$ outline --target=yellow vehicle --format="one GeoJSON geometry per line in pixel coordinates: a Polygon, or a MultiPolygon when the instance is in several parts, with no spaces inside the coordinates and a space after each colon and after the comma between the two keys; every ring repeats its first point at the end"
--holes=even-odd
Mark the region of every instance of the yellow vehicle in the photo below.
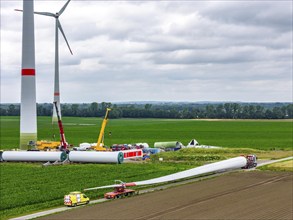
{"type": "Polygon", "coordinates": [[[108,150],[104,147],[104,133],[106,125],[107,125],[109,112],[112,110],[109,108],[107,108],[105,116],[103,121],[102,124],[100,132],[98,139],[97,144],[93,149],[97,151],[104,151],[108,150]]]}
{"type": "Polygon", "coordinates": [[[74,192],[71,192],[67,195],[64,196],[64,205],[69,206],[75,206],[84,204],[88,204],[90,200],[86,195],[78,191],[74,192]]]}
{"type": "Polygon", "coordinates": [[[59,149],[60,145],[60,141],[50,141],[40,140],[42,141],[37,141],[36,147],[38,150],[42,150],[47,151],[48,149],[51,150],[55,149],[59,149]]]}

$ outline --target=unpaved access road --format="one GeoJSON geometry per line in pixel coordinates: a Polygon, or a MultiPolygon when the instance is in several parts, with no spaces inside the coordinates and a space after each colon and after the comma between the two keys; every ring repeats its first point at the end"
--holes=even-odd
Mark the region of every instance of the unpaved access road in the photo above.
{"type": "Polygon", "coordinates": [[[179,186],[146,194],[139,195],[134,197],[97,204],[78,209],[73,209],[69,211],[44,217],[39,219],[81,219],[85,220],[96,219],[101,219],[106,220],[117,219],[121,220],[128,219],[144,220],[157,219],[174,219],[172,220],[195,219],[217,220],[224,219],[267,219],[293,219],[293,172],[285,172],[253,171],[251,172],[244,172],[230,173],[202,181],[179,186]]]}

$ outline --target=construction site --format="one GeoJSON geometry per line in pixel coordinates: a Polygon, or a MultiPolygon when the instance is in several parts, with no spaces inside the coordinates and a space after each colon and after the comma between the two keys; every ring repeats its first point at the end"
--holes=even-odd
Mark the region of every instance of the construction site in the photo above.
{"type": "MultiPolygon", "coordinates": [[[[288,146],[292,141],[292,120],[278,123],[268,126],[267,122],[238,122],[236,130],[234,122],[199,122],[195,119],[181,120],[153,119],[133,121],[139,126],[119,121],[112,125],[114,132],[108,128],[112,109],[108,107],[104,108],[104,115],[102,119],[88,119],[86,123],[77,123],[77,118],[70,118],[74,123],[63,123],[67,118],[62,116],[60,99],[59,76],[59,32],[62,36],[71,55],[72,51],[59,20],[71,0],[67,0],[57,13],[34,11],[34,0],[23,0],[23,9],[14,9],[22,18],[23,25],[22,34],[21,95],[20,118],[1,118],[1,122],[11,123],[19,120],[18,129],[7,126],[6,131],[19,132],[19,145],[14,148],[2,146],[0,151],[1,181],[1,213],[4,219],[12,218],[17,219],[144,219],[215,219],[293,219],[293,201],[292,172],[293,167],[292,146],[288,146]],[[37,121],[35,54],[34,21],[35,14],[55,18],[55,52],[53,107],[49,125],[37,121]],[[284,135],[286,139],[279,148],[273,141],[284,135]],[[46,128],[45,139],[39,139],[40,125],[46,128]],[[204,144],[196,138],[205,136],[210,140],[216,136],[213,141],[204,144]],[[75,144],[69,139],[77,136],[83,141],[75,144]],[[257,146],[267,142],[257,141],[272,136],[266,146],[257,146]],[[252,145],[246,145],[240,142],[250,137],[252,145]],[[204,130],[201,123],[209,123],[209,129],[204,130]],[[48,132],[50,126],[57,128],[57,132],[48,132]],[[276,132],[280,123],[284,132],[276,132]],[[76,127],[82,125],[84,130],[76,127]],[[259,135],[258,130],[263,132],[259,135]]],[[[6,139],[14,139],[10,136],[6,139]]]]}

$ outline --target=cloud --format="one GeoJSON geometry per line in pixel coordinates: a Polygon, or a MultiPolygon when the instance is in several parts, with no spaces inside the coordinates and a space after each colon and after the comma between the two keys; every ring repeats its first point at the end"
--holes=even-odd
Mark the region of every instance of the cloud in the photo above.
{"type": "MultiPolygon", "coordinates": [[[[62,102],[122,101],[135,100],[198,101],[202,100],[221,101],[292,101],[292,50],[292,2],[288,1],[183,1],[123,1],[72,1],[59,19],[73,52],[73,57],[69,52],[63,37],[59,35],[60,85],[62,102]]],[[[13,95],[13,85],[20,85],[22,16],[13,10],[22,7],[22,1],[2,1],[1,6],[1,102],[19,102],[20,94],[13,95]]],[[[37,102],[51,102],[53,98],[54,62],[54,42],[55,22],[53,18],[35,15],[35,27],[37,82],[37,102]]],[[[35,11],[57,12],[67,1],[35,1],[35,11]]]]}

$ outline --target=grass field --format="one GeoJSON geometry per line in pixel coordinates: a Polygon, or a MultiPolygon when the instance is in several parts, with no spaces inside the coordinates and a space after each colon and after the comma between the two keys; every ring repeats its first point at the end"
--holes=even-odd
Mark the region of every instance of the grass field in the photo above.
{"type": "MultiPolygon", "coordinates": [[[[128,143],[146,142],[152,147],[154,142],[163,141],[169,141],[176,140],[182,142],[185,146],[191,139],[195,138],[200,144],[220,146],[232,148],[250,148],[266,150],[277,149],[292,149],[293,130],[292,121],[211,121],[185,120],[143,119],[113,119],[108,122],[105,134],[105,145],[128,143]],[[108,136],[109,130],[113,135],[108,136]]],[[[63,117],[63,121],[66,137],[68,142],[76,146],[80,143],[87,142],[96,142],[100,130],[101,122],[101,118],[83,118],[63,117]]],[[[1,141],[0,145],[1,149],[7,149],[18,148],[19,142],[19,117],[1,117],[1,141]]],[[[53,132],[59,140],[58,125],[52,126],[50,117],[38,117],[38,140],[45,139],[52,140],[53,132]]]]}
{"type": "MultiPolygon", "coordinates": [[[[109,121],[106,131],[105,142],[108,146],[117,143],[126,143],[147,142],[151,147],[155,142],[177,140],[186,145],[193,138],[197,139],[201,144],[223,146],[229,148],[213,150],[203,149],[187,149],[177,152],[167,152],[158,156],[153,156],[151,161],[146,163],[113,165],[91,164],[74,164],[50,167],[42,167],[42,163],[0,163],[1,178],[0,193],[1,200],[0,209],[1,220],[57,206],[63,206],[63,196],[69,192],[91,187],[112,184],[115,179],[120,179],[124,181],[137,181],[156,177],[180,171],[197,166],[207,162],[211,162],[245,154],[255,153],[260,158],[281,158],[292,154],[292,121],[209,121],[187,120],[139,119],[118,119],[109,121]],[[164,157],[164,162],[158,163],[158,157],[164,157]],[[111,137],[107,135],[109,131],[113,132],[111,137]],[[280,151],[282,148],[290,151],[280,151]]],[[[96,142],[100,129],[101,119],[95,118],[76,118],[64,117],[63,122],[67,141],[75,146],[83,142],[96,142]]],[[[1,117],[1,149],[9,149],[18,148],[19,136],[19,117],[1,117]]],[[[51,139],[53,132],[59,137],[57,126],[53,129],[49,117],[38,117],[38,139],[51,139]]],[[[92,191],[87,194],[92,199],[102,196],[105,191],[92,191]]]]}
{"type": "Polygon", "coordinates": [[[260,166],[260,170],[264,170],[279,171],[289,171],[293,172],[293,160],[289,160],[287,161],[286,161],[275,163],[261,167],[260,166]]]}

